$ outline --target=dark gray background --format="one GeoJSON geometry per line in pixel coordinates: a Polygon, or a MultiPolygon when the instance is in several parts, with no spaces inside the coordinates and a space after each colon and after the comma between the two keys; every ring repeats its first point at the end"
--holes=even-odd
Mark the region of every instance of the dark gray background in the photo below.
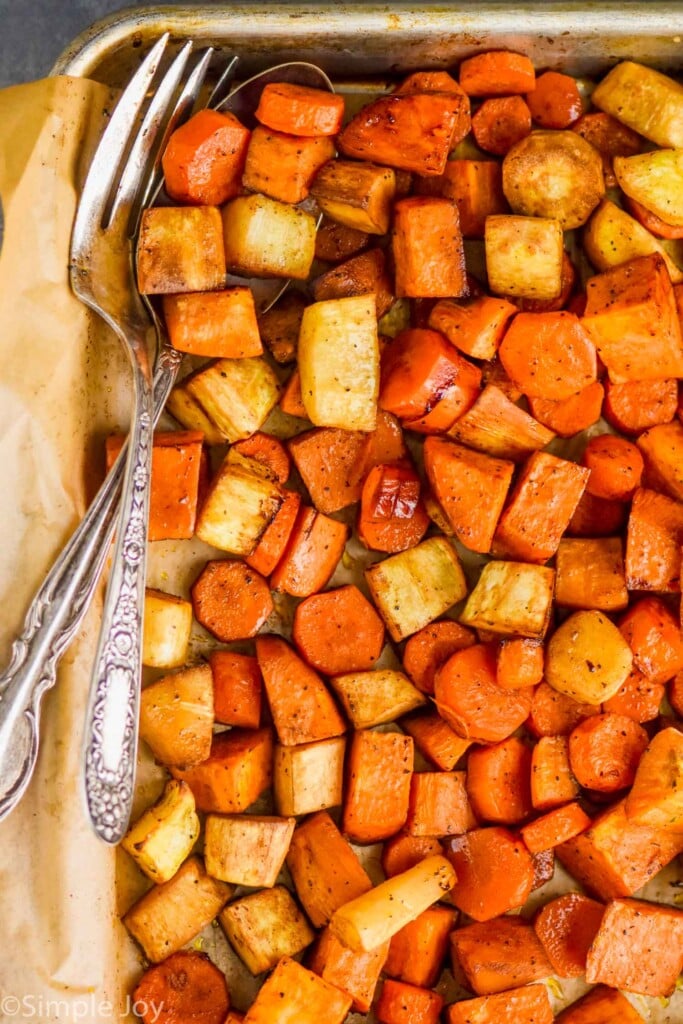
{"type": "Polygon", "coordinates": [[[0,0],[0,87],[32,80],[46,75],[64,48],[82,31],[97,20],[124,7],[141,6],[124,0],[0,0]]]}

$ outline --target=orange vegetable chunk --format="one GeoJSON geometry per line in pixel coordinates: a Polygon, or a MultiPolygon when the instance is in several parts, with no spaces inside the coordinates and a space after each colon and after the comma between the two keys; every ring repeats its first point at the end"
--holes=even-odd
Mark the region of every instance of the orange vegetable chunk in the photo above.
{"type": "Polygon", "coordinates": [[[597,372],[596,351],[591,337],[577,316],[566,310],[539,313],[529,312],[516,314],[499,347],[499,356],[508,375],[527,396],[545,399],[559,400],[566,399],[596,381],[597,372]]]}
{"type": "Polygon", "coordinates": [[[632,788],[626,799],[625,807],[628,818],[634,823],[663,829],[677,833],[683,832],[683,734],[676,728],[669,727],[663,729],[652,738],[640,761],[632,788]]]}
{"type": "Polygon", "coordinates": [[[586,490],[594,496],[610,500],[629,501],[640,484],[644,468],[643,457],[635,445],[623,438],[610,434],[604,434],[590,438],[584,451],[581,463],[591,471],[586,490]]]}
{"type": "Polygon", "coordinates": [[[436,711],[409,715],[399,720],[403,730],[414,738],[415,744],[422,754],[438,768],[447,772],[453,770],[472,742],[459,737],[436,711]]]}
{"type": "Polygon", "coordinates": [[[282,504],[260,538],[254,551],[245,557],[245,563],[264,577],[270,575],[278,565],[283,555],[293,531],[301,504],[301,496],[296,492],[283,488],[283,500],[282,504]]]}
{"type": "Polygon", "coordinates": [[[648,736],[643,727],[626,716],[607,712],[586,719],[575,727],[569,738],[569,755],[572,772],[581,786],[599,792],[612,793],[632,785],[638,763],[648,743],[648,736]]]}
{"type": "Polygon", "coordinates": [[[239,194],[243,169],[251,132],[232,114],[203,108],[171,134],[162,158],[165,190],[174,201],[212,206],[218,206],[239,194]]]}
{"type": "Polygon", "coordinates": [[[537,984],[531,984],[509,990],[503,993],[460,1001],[449,1006],[446,1013],[446,1024],[509,1024],[552,1024],[554,1018],[547,987],[537,984]]]}
{"type": "Polygon", "coordinates": [[[512,402],[502,390],[489,384],[483,390],[469,410],[459,417],[448,432],[449,436],[466,445],[490,455],[515,461],[521,461],[531,453],[545,447],[553,440],[553,434],[520,407],[512,402]]]}
{"type": "Polygon", "coordinates": [[[346,724],[326,686],[314,670],[305,663],[283,638],[273,635],[261,635],[256,642],[256,654],[263,679],[266,694],[280,743],[289,746],[318,741],[343,734],[346,730],[346,724]]]}
{"type": "Polygon", "coordinates": [[[600,985],[592,989],[583,997],[570,1005],[556,1018],[557,1024],[613,1024],[643,1024],[645,1019],[623,995],[618,990],[600,985]]]}
{"type": "Polygon", "coordinates": [[[641,151],[643,141],[641,136],[636,132],[609,114],[595,111],[582,116],[573,124],[571,129],[588,141],[602,155],[605,183],[608,188],[613,188],[617,183],[613,168],[613,157],[635,155],[641,151]]]}
{"type": "Polygon", "coordinates": [[[542,643],[537,640],[523,637],[503,638],[498,645],[496,668],[496,681],[498,685],[506,689],[518,689],[537,685],[542,681],[544,665],[544,648],[542,643]]]}
{"type": "Polygon", "coordinates": [[[503,156],[518,142],[531,132],[531,114],[528,105],[521,96],[506,96],[487,99],[481,104],[472,118],[472,131],[476,142],[480,149],[498,156],[503,156]]]}
{"type": "Polygon", "coordinates": [[[662,423],[668,423],[675,417],[678,399],[678,382],[674,379],[646,381],[636,380],[615,384],[608,380],[605,384],[605,400],[603,410],[604,417],[615,429],[623,433],[635,434],[662,423]]]}
{"type": "Polygon", "coordinates": [[[172,777],[186,782],[192,790],[198,810],[225,814],[240,813],[250,807],[270,785],[272,779],[273,737],[271,728],[256,729],[232,729],[214,736],[209,759],[187,769],[171,768],[172,777]]]}
{"type": "Polygon", "coordinates": [[[225,976],[211,961],[206,954],[192,950],[181,950],[148,968],[138,982],[132,995],[133,1006],[145,1024],[181,1024],[191,1018],[202,1024],[224,1024],[230,1001],[225,976]]]}
{"type": "Polygon", "coordinates": [[[576,892],[570,892],[554,899],[543,906],[535,918],[534,927],[555,973],[562,977],[577,977],[583,975],[586,969],[586,956],[601,923],[605,909],[604,905],[576,892]]]}
{"type": "Polygon", "coordinates": [[[683,340],[672,283],[662,256],[655,254],[637,257],[593,277],[587,283],[587,304],[583,323],[592,338],[613,382],[650,381],[683,376],[683,340]]]}
{"type": "Polygon", "coordinates": [[[477,747],[470,751],[467,760],[467,792],[474,812],[479,820],[499,824],[516,824],[528,817],[532,810],[530,783],[531,762],[532,750],[519,738],[511,737],[499,743],[488,747],[477,747]]]}
{"type": "Polygon", "coordinates": [[[443,851],[439,840],[434,837],[409,836],[405,831],[401,831],[383,844],[381,859],[382,869],[387,878],[400,874],[419,863],[427,857],[435,855],[441,855],[443,851]]]}
{"type": "Polygon", "coordinates": [[[326,676],[370,669],[381,653],[384,641],[384,623],[373,607],[356,586],[348,585],[340,588],[311,596],[298,605],[294,617],[292,636],[295,644],[307,662],[326,676]]]}
{"type": "Polygon", "coordinates": [[[535,72],[531,60],[525,55],[513,52],[492,50],[478,54],[463,61],[460,67],[459,81],[461,86],[469,96],[485,96],[515,94],[524,94],[534,89],[535,83],[535,72]]]}
{"type": "Polygon", "coordinates": [[[367,1013],[372,1003],[377,983],[387,957],[388,942],[369,952],[350,950],[326,927],[319,937],[308,962],[308,967],[315,973],[353,998],[352,1009],[359,1013],[367,1013]]]}
{"type": "Polygon", "coordinates": [[[385,981],[376,1008],[377,1021],[381,1024],[438,1024],[439,1017],[444,1001],[442,996],[430,990],[390,979],[385,981]]]}
{"type": "Polygon", "coordinates": [[[476,826],[477,822],[472,812],[465,786],[465,773],[454,771],[414,772],[410,782],[408,814],[405,823],[405,829],[409,834],[417,836],[434,836],[439,837],[463,833],[476,826]]]}
{"type": "Polygon", "coordinates": [[[262,679],[256,657],[228,651],[219,651],[210,652],[209,661],[213,677],[214,699],[214,714],[217,722],[228,725],[257,729],[260,723],[261,709],[262,679]]]}
{"type": "Polygon", "coordinates": [[[390,941],[388,957],[384,966],[384,973],[407,983],[426,988],[436,985],[449,945],[449,936],[455,924],[457,913],[454,909],[437,905],[429,908],[395,934],[390,941]]]}
{"type": "Polygon", "coordinates": [[[256,119],[269,128],[278,131],[307,137],[325,135],[335,135],[340,129],[344,111],[344,100],[342,96],[323,90],[286,82],[271,82],[264,87],[255,114],[256,119]]]}
{"type": "Polygon", "coordinates": [[[602,383],[594,382],[567,398],[559,400],[529,397],[529,408],[535,419],[561,437],[568,438],[588,428],[598,421],[601,416],[605,391],[602,383]]]}
{"type": "Polygon", "coordinates": [[[535,689],[527,726],[536,737],[564,735],[568,736],[576,725],[585,718],[600,713],[600,707],[578,701],[566,694],[560,693],[544,681],[535,689]]]}
{"type": "Polygon", "coordinates": [[[579,834],[591,825],[591,818],[575,803],[570,803],[550,811],[521,829],[521,834],[526,846],[533,855],[555,847],[579,834]]]}
{"type": "Polygon", "coordinates": [[[547,71],[537,77],[534,89],[526,97],[531,115],[536,124],[543,128],[556,129],[565,129],[570,127],[583,113],[583,104],[576,80],[571,76],[552,71],[547,71]]]}
{"type": "Polygon", "coordinates": [[[501,514],[514,470],[514,463],[472,451],[463,446],[442,438],[429,437],[424,444],[425,468],[430,485],[445,513],[456,537],[467,547],[477,552],[486,553],[490,550],[495,530],[501,514]]]}
{"type": "Polygon", "coordinates": [[[395,269],[395,289],[397,297],[452,297],[467,294],[464,251],[457,204],[452,200],[440,197],[412,196],[395,202],[392,247],[395,269]]]}
{"type": "Polygon", "coordinates": [[[430,520],[420,496],[421,484],[419,477],[412,467],[404,465],[379,465],[373,467],[367,475],[363,487],[357,529],[359,539],[368,549],[396,553],[413,547],[422,539],[428,528],[430,520]]]}
{"type": "Polygon", "coordinates": [[[267,195],[284,203],[298,204],[307,197],[313,180],[320,168],[336,154],[332,140],[325,135],[309,137],[256,127],[252,132],[247,151],[242,183],[247,190],[267,195]]]}
{"type": "Polygon", "coordinates": [[[467,832],[460,836],[449,838],[444,844],[444,852],[456,871],[457,880],[451,891],[451,898],[456,907],[477,921],[489,921],[523,905],[532,891],[535,873],[532,858],[524,843],[511,832],[503,827],[494,826],[467,832]]]}
{"type": "Polygon", "coordinates": [[[271,589],[284,592],[296,597],[307,597],[323,588],[329,581],[343,553],[348,531],[345,525],[322,514],[307,506],[301,506],[288,543],[281,560],[271,576],[271,589]]]}
{"type": "Polygon", "coordinates": [[[417,178],[417,190],[420,194],[439,195],[455,201],[458,207],[460,219],[460,227],[464,238],[476,238],[483,239],[486,216],[510,212],[502,187],[502,170],[499,161],[489,160],[449,159],[441,176],[417,178]]]}
{"type": "Polygon", "coordinates": [[[660,491],[679,501],[683,501],[683,423],[676,421],[671,423],[658,425],[642,433],[637,440],[637,446],[644,462],[646,483],[655,490],[660,491]]]}
{"type": "Polygon", "coordinates": [[[599,929],[587,955],[586,979],[590,984],[601,983],[628,991],[656,997],[665,997],[673,994],[678,976],[683,968],[683,911],[666,906],[629,899],[617,899],[608,904],[599,929]]]}
{"type": "Polygon", "coordinates": [[[538,810],[548,810],[573,800],[578,794],[579,786],[571,771],[568,741],[567,737],[562,735],[542,735],[533,748],[531,762],[531,799],[534,808],[538,810]]]}
{"type": "Polygon", "coordinates": [[[478,995],[490,995],[549,976],[553,970],[532,925],[519,917],[501,917],[461,927],[452,933],[451,942],[454,964],[458,962],[466,977],[469,987],[478,995]]]}
{"type": "Polygon", "coordinates": [[[273,478],[280,484],[285,484],[290,475],[291,467],[290,461],[287,451],[281,441],[270,435],[260,431],[256,431],[249,437],[235,443],[231,447],[231,451],[253,459],[265,467],[273,478]]]}
{"type": "Polygon", "coordinates": [[[641,488],[636,491],[632,502],[628,521],[625,563],[627,585],[630,590],[650,590],[662,592],[680,591],[680,549],[683,542],[683,504],[653,490],[641,488]]]}
{"type": "Polygon", "coordinates": [[[377,842],[396,834],[405,822],[408,814],[411,777],[413,766],[413,738],[397,733],[384,733],[365,730],[354,733],[348,758],[348,780],[343,808],[343,831],[353,841],[359,843],[377,842]]]}
{"type": "Polygon", "coordinates": [[[473,645],[476,641],[476,636],[471,630],[452,620],[441,620],[430,624],[411,636],[407,641],[403,655],[403,667],[417,688],[425,693],[434,694],[434,679],[437,669],[456,651],[473,645]]]}
{"type": "Polygon", "coordinates": [[[640,599],[623,615],[619,622],[619,628],[631,648],[635,666],[653,683],[664,683],[676,675],[683,667],[683,640],[679,625],[669,608],[658,598],[649,596],[640,599]]]}
{"type": "Polygon", "coordinates": [[[284,956],[262,986],[244,1019],[244,1024],[291,1024],[295,1021],[299,1024],[318,1024],[322,1019],[328,1024],[342,1024],[351,1007],[352,997],[300,965],[297,961],[284,956]]]}
{"type": "Polygon", "coordinates": [[[627,679],[614,696],[604,702],[602,706],[604,711],[627,716],[639,723],[651,721],[658,716],[661,703],[665,693],[664,684],[651,682],[638,668],[633,668],[627,679]]]}
{"type": "Polygon", "coordinates": [[[253,637],[265,623],[273,609],[272,597],[267,583],[259,573],[238,560],[221,559],[208,561],[204,568],[193,584],[191,590],[193,609],[195,617],[211,634],[224,643],[253,637]]]}
{"type": "Polygon", "coordinates": [[[502,298],[483,295],[469,302],[458,302],[448,299],[438,301],[429,314],[428,323],[430,327],[440,332],[460,351],[466,355],[478,359],[494,359],[510,319],[518,311],[513,304],[502,298]]]}
{"type": "Polygon", "coordinates": [[[240,286],[216,292],[199,292],[164,295],[162,300],[164,319],[171,343],[175,349],[198,356],[221,358],[243,358],[261,355],[263,351],[252,293],[249,288],[240,286]]]}
{"type": "Polygon", "coordinates": [[[288,442],[289,451],[318,512],[329,514],[356,502],[361,498],[365,463],[370,451],[371,441],[370,434],[334,428],[324,427],[302,432],[288,442]]]}

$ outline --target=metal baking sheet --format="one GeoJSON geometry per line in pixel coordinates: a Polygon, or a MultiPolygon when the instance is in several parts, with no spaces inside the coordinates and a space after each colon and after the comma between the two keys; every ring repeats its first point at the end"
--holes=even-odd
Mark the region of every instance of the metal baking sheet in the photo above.
{"type": "MultiPolygon", "coordinates": [[[[588,78],[602,74],[617,61],[629,58],[672,73],[683,71],[683,2],[641,3],[624,2],[535,4],[528,2],[521,5],[440,3],[340,4],[248,3],[134,7],[109,16],[78,37],[57,61],[52,73],[86,76],[116,87],[122,86],[154,40],[167,30],[178,47],[190,37],[200,46],[213,45],[218,51],[217,64],[229,55],[239,55],[241,78],[275,63],[302,58],[319,64],[345,92],[359,93],[380,86],[392,77],[417,68],[449,68],[473,53],[496,47],[526,52],[538,69],[552,68],[588,78]]],[[[255,992],[255,984],[228,946],[219,928],[207,928],[198,942],[226,972],[237,1006],[244,1009],[255,992]]],[[[667,1006],[665,1001],[630,997],[645,1019],[655,1024],[683,1023],[683,995],[680,991],[667,1006]]],[[[182,579],[192,564],[193,552],[186,549],[177,564],[171,549],[153,569],[152,585],[164,586],[164,579],[182,579]]],[[[140,772],[136,812],[151,801],[160,787],[159,773],[147,762],[140,772]]],[[[678,871],[674,864],[646,890],[649,898],[671,902],[678,871]]],[[[119,865],[120,894],[125,904],[141,881],[127,857],[119,865]]],[[[576,998],[586,987],[578,981],[557,983],[552,993],[556,1010],[576,998]]],[[[449,1001],[465,995],[446,971],[439,987],[449,1001]]],[[[376,875],[376,848],[366,848],[364,856],[371,874],[376,875]]],[[[549,897],[551,889],[547,887],[532,896],[529,907],[549,897]]],[[[564,886],[559,871],[552,892],[564,886]]],[[[350,1022],[365,1019],[351,1014],[350,1022]]]]}

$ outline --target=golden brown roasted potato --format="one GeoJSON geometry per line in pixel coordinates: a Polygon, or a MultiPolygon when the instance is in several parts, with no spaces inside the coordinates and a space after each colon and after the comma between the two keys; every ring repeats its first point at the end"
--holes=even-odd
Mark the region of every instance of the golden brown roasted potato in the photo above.
{"type": "Polygon", "coordinates": [[[384,234],[388,231],[392,204],[396,190],[395,172],[390,168],[362,162],[342,160],[331,160],[319,171],[311,188],[311,194],[316,200],[320,208],[330,218],[348,227],[371,234],[384,234]]]}
{"type": "Polygon", "coordinates": [[[625,61],[613,67],[592,93],[592,101],[596,106],[660,146],[671,147],[683,147],[683,86],[673,79],[653,69],[632,61],[625,61]]]}
{"type": "Polygon", "coordinates": [[[137,275],[139,291],[143,294],[160,294],[220,290],[225,284],[226,268],[220,211],[216,207],[206,206],[182,207],[156,207],[145,210],[142,215],[137,250],[137,275]]]}
{"type": "Polygon", "coordinates": [[[617,627],[598,610],[581,610],[570,615],[553,634],[546,648],[545,667],[546,680],[555,689],[585,703],[597,705],[611,698],[627,679],[632,667],[633,657],[630,647],[617,627]]]}

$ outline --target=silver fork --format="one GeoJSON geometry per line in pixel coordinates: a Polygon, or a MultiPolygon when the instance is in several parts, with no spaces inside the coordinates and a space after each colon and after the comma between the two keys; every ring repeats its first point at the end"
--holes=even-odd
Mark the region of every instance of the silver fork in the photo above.
{"type": "MultiPolygon", "coordinates": [[[[9,665],[0,676],[0,820],[9,814],[25,792],[34,770],[38,749],[40,711],[43,694],[55,684],[57,662],[79,627],[102,572],[112,540],[125,464],[123,451],[79,526],[50,570],[29,609],[20,636],[14,641],[9,665]]],[[[108,127],[111,160],[118,165],[134,119],[157,69],[168,38],[164,37],[151,52],[122,96],[108,127]]],[[[197,62],[173,105],[167,96],[166,107],[170,111],[154,165],[156,171],[163,144],[173,128],[192,112],[211,58],[210,49],[197,62]]],[[[154,378],[154,405],[157,418],[167,394],[163,386],[164,368],[157,366],[154,378]]],[[[178,82],[189,55],[189,48],[169,71],[166,94],[173,93],[172,82],[178,82]]],[[[144,181],[148,186],[153,177],[149,173],[144,181]]]]}

